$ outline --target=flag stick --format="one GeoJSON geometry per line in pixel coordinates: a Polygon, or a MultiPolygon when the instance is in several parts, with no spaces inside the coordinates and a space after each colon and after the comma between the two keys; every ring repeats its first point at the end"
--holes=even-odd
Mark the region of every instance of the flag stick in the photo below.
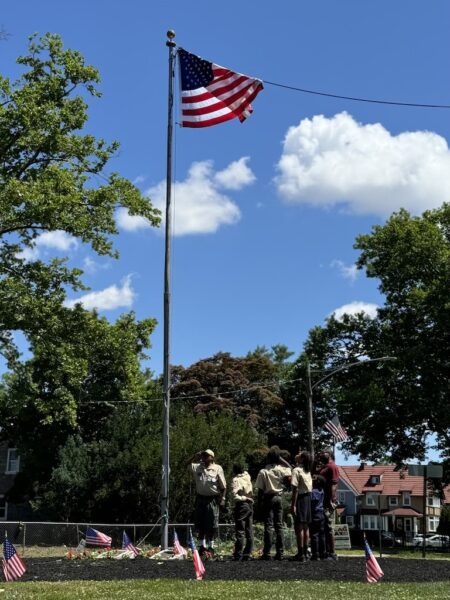
{"type": "Polygon", "coordinates": [[[172,176],[172,143],[173,121],[173,98],[175,50],[176,45],[174,41],[175,34],[174,30],[168,30],[166,45],[169,50],[169,79],[168,102],[167,151],[166,192],[165,249],[164,288],[164,337],[163,386],[164,406],[163,429],[162,460],[161,518],[161,550],[168,549],[169,502],[170,450],[170,432],[169,428],[170,408],[170,254],[171,232],[171,198],[172,176]]]}

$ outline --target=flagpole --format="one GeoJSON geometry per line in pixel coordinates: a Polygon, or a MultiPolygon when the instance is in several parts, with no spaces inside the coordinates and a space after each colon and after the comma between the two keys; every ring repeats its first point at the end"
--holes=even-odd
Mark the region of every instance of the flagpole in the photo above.
{"type": "Polygon", "coordinates": [[[170,415],[170,254],[171,232],[171,199],[172,177],[172,144],[173,122],[173,99],[175,50],[176,44],[173,40],[176,33],[172,30],[168,30],[166,45],[169,50],[169,78],[168,101],[167,150],[166,191],[165,230],[165,257],[164,280],[164,338],[163,385],[164,407],[162,453],[162,478],[161,501],[161,549],[165,550],[168,546],[169,502],[170,450],[170,429],[169,425],[170,415]]]}

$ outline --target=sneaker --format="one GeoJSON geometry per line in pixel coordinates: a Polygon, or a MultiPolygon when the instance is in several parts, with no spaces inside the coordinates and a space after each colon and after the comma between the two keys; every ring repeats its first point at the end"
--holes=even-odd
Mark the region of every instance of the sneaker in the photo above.
{"type": "Polygon", "coordinates": [[[338,556],[334,553],[335,554],[329,554],[325,559],[325,560],[330,561],[336,561],[338,560],[338,556]]]}
{"type": "Polygon", "coordinates": [[[270,555],[266,555],[264,554],[260,556],[259,560],[265,561],[269,561],[272,560],[272,559],[270,555]]]}
{"type": "Polygon", "coordinates": [[[296,562],[300,562],[302,557],[303,556],[298,553],[288,559],[291,561],[296,562]]]}
{"type": "Polygon", "coordinates": [[[318,561],[319,559],[320,558],[316,555],[312,555],[310,558],[311,561],[318,561]]]}
{"type": "Polygon", "coordinates": [[[277,553],[274,558],[274,560],[278,561],[282,561],[283,559],[283,555],[277,553]]]}
{"type": "Polygon", "coordinates": [[[244,555],[241,560],[244,561],[249,561],[251,560],[251,556],[247,555],[244,555]]]}

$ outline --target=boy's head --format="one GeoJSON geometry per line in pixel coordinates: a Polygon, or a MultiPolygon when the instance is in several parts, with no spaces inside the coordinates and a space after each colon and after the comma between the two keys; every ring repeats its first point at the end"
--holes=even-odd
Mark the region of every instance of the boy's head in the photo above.
{"type": "Polygon", "coordinates": [[[279,464],[280,462],[280,448],[277,446],[272,446],[269,450],[267,455],[267,459],[266,460],[267,464],[279,464]]]}
{"type": "Polygon", "coordinates": [[[244,473],[245,469],[244,465],[240,463],[235,463],[233,466],[232,471],[233,469],[233,474],[236,476],[241,474],[244,473]]]}
{"type": "Polygon", "coordinates": [[[326,483],[326,481],[324,477],[320,475],[316,475],[313,479],[313,488],[321,490],[323,489],[326,483]]]}

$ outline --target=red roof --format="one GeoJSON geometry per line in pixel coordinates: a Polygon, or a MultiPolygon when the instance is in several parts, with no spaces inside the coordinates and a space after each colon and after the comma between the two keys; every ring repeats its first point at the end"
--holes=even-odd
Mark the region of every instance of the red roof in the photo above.
{"type": "Polygon", "coordinates": [[[383,512],[383,516],[388,516],[409,517],[421,517],[424,515],[412,508],[406,507],[400,507],[402,508],[397,508],[387,512],[383,512]]]}
{"type": "MultiPolygon", "coordinates": [[[[410,492],[414,496],[423,496],[423,477],[419,476],[410,476],[407,469],[398,470],[394,465],[365,465],[364,468],[357,466],[340,466],[339,469],[341,477],[346,483],[350,482],[353,489],[359,494],[372,491],[380,493],[384,495],[399,495],[404,491],[410,492]],[[375,475],[380,476],[380,484],[370,485],[370,476],[375,475]]],[[[450,500],[450,491],[449,493],[449,502],[450,500]]]]}

